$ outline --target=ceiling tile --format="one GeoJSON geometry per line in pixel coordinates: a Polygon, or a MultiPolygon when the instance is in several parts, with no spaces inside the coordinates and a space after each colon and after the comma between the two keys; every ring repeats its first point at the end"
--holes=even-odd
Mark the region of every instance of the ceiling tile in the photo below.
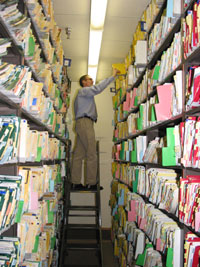
{"type": "Polygon", "coordinates": [[[126,17],[135,17],[140,18],[143,12],[146,8],[150,0],[125,0],[127,1],[121,0],[109,0],[108,3],[107,12],[107,16],[126,17]]]}
{"type": "Polygon", "coordinates": [[[87,56],[88,52],[88,40],[82,41],[83,42],[76,40],[66,40],[62,42],[64,43],[63,44],[64,54],[69,56],[73,56],[77,57],[78,56],[82,57],[83,56],[87,56]]]}
{"type": "Polygon", "coordinates": [[[62,30],[66,28],[67,27],[71,27],[71,37],[74,38],[88,38],[88,36],[84,34],[88,34],[89,30],[89,21],[88,16],[78,15],[55,15],[55,18],[56,22],[62,30]]]}
{"type": "Polygon", "coordinates": [[[125,18],[109,17],[106,19],[104,32],[103,36],[103,40],[111,40],[116,41],[118,40],[123,41],[127,41],[131,42],[133,38],[133,34],[135,31],[138,20],[137,18],[125,18]]]}
{"type": "Polygon", "coordinates": [[[54,14],[71,14],[88,15],[89,17],[90,13],[90,1],[88,0],[53,0],[54,14]]]}
{"type": "Polygon", "coordinates": [[[103,58],[108,58],[112,57],[119,58],[124,58],[125,60],[126,54],[127,56],[131,44],[128,42],[123,42],[107,41],[103,41],[102,44],[100,56],[103,58]]]}

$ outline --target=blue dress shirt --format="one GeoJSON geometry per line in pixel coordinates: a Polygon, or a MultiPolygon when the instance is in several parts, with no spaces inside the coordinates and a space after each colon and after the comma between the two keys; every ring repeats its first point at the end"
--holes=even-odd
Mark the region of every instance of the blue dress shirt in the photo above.
{"type": "Polygon", "coordinates": [[[96,106],[94,98],[94,96],[102,92],[110,83],[114,81],[115,78],[112,76],[110,77],[105,79],[97,84],[90,87],[86,87],[80,88],[74,102],[74,108],[75,118],[76,120],[83,117],[88,117],[95,121],[97,120],[97,113],[96,106]]]}

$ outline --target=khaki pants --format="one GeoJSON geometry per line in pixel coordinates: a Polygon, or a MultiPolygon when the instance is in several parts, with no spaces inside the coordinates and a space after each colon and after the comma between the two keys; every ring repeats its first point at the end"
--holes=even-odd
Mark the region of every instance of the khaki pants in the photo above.
{"type": "Polygon", "coordinates": [[[86,184],[88,184],[92,185],[96,184],[97,172],[97,163],[96,144],[94,128],[94,122],[91,120],[87,118],[81,118],[76,121],[76,131],[77,137],[72,161],[71,182],[75,184],[79,184],[81,183],[82,171],[82,160],[86,158],[86,184]]]}

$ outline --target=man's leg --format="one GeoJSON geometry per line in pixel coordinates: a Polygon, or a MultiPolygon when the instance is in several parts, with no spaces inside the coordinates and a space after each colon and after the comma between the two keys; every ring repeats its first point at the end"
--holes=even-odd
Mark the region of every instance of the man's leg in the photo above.
{"type": "Polygon", "coordinates": [[[77,135],[76,142],[73,154],[72,163],[71,178],[71,182],[74,184],[79,184],[81,183],[82,173],[82,162],[85,157],[85,149],[80,139],[78,132],[77,131],[77,135]]]}
{"type": "Polygon", "coordinates": [[[92,185],[96,184],[97,168],[97,164],[96,145],[94,127],[94,122],[91,120],[87,118],[83,118],[78,120],[77,119],[76,127],[76,131],[78,136],[81,143],[84,148],[87,163],[86,178],[86,184],[88,184],[92,185]]]}

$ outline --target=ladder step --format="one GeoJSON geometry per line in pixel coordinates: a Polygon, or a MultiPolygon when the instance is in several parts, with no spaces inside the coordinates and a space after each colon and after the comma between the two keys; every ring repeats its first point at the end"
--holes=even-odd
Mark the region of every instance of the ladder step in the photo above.
{"type": "Polygon", "coordinates": [[[94,189],[93,190],[85,189],[78,189],[80,190],[74,189],[70,189],[70,192],[75,193],[96,193],[99,191],[94,189]]]}
{"type": "Polygon", "coordinates": [[[99,209],[95,206],[77,206],[79,205],[75,206],[76,205],[72,206],[69,206],[68,209],[71,210],[86,211],[96,211],[99,209]]]}
{"type": "Polygon", "coordinates": [[[100,249],[100,248],[98,244],[94,244],[90,243],[91,244],[79,243],[68,243],[66,247],[68,251],[69,250],[82,251],[96,251],[100,249]]]}
{"type": "Polygon", "coordinates": [[[83,262],[83,265],[78,264],[68,265],[69,264],[62,266],[65,267],[80,267],[82,266],[85,267],[83,266],[88,267],[98,267],[102,265],[87,265],[89,264],[85,265],[83,262]]]}
{"type": "Polygon", "coordinates": [[[96,215],[94,214],[68,214],[68,217],[96,217],[96,215]]]}
{"type": "Polygon", "coordinates": [[[67,230],[68,229],[72,230],[70,229],[82,230],[86,229],[91,230],[89,229],[97,230],[100,228],[95,224],[68,224],[67,230]]]}

